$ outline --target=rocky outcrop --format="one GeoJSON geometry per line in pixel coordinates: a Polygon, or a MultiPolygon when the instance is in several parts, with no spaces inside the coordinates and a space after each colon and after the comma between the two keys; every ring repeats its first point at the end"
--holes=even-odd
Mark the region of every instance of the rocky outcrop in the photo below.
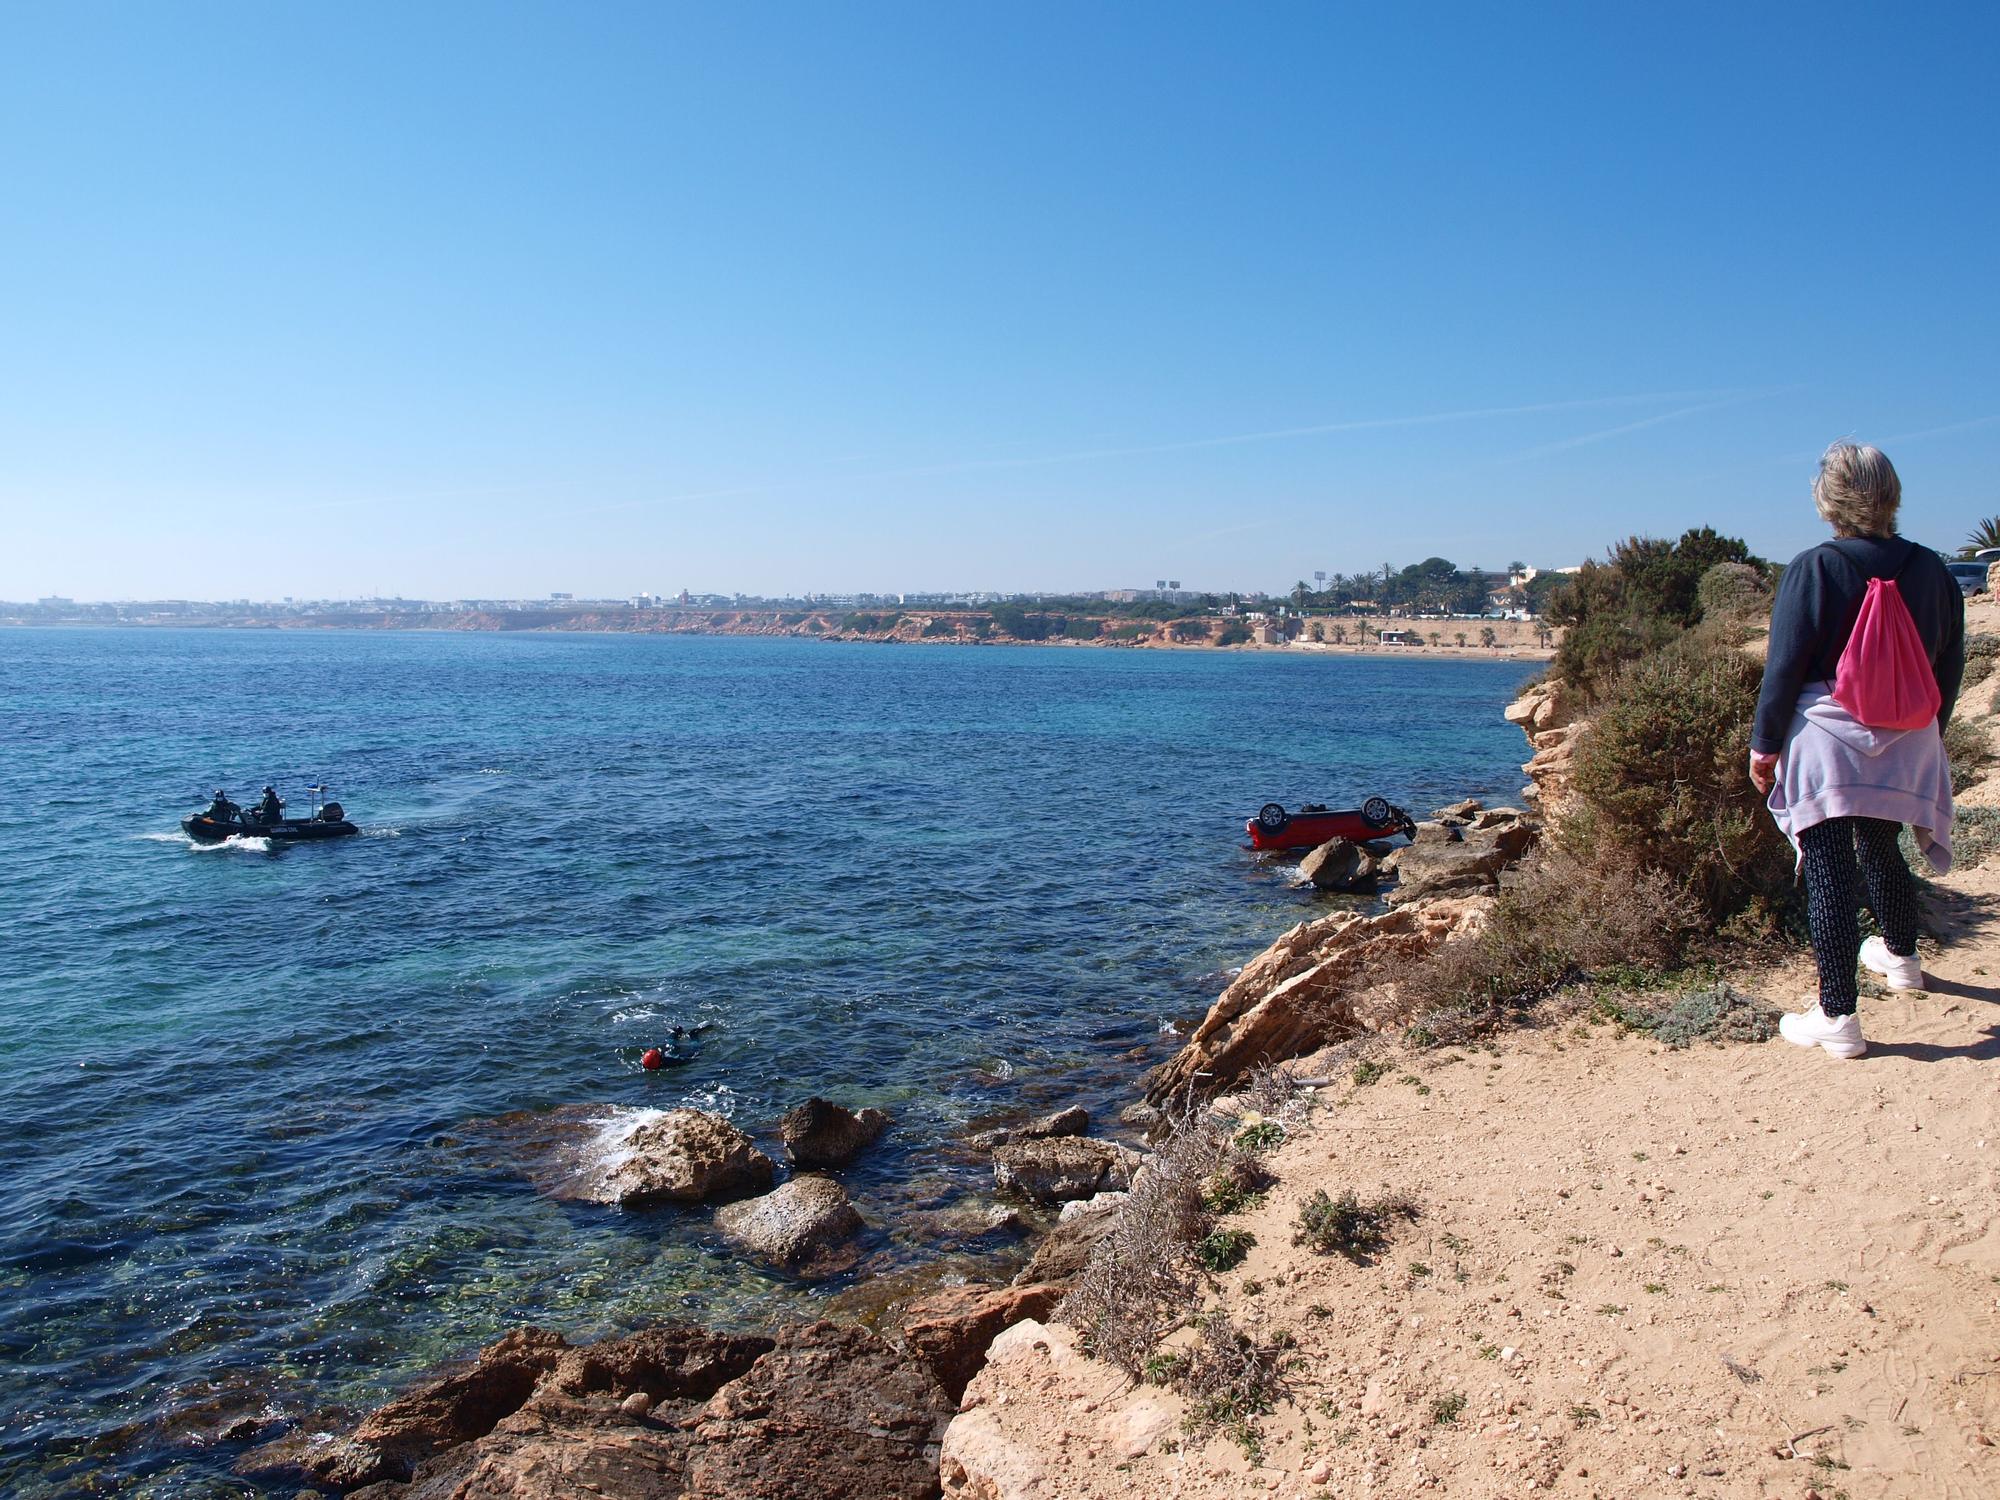
{"type": "Polygon", "coordinates": [[[1101,1204],[1086,1202],[1081,1213],[1062,1219],[1057,1226],[1038,1241],[1027,1265],[1014,1279],[1013,1285],[1066,1284],[1082,1272],[1096,1245],[1118,1224],[1120,1203],[1111,1195],[1102,1195],[1108,1200],[1101,1204]]]}
{"type": "Polygon", "coordinates": [[[365,1500],[571,1500],[582,1494],[617,1500],[840,1500],[857,1495],[923,1500],[937,1493],[938,1446],[952,1407],[925,1359],[860,1328],[820,1322],[781,1330],[775,1337],[725,1334],[673,1324],[575,1350],[551,1331],[523,1328],[488,1348],[469,1367],[425,1384],[374,1413],[349,1435],[298,1434],[245,1455],[237,1471],[271,1482],[304,1482],[334,1491],[366,1486],[365,1500]]]}
{"type": "Polygon", "coordinates": [[[1505,717],[1524,731],[1535,754],[1522,768],[1534,785],[1533,799],[1542,814],[1555,814],[1565,809],[1571,797],[1570,775],[1577,742],[1589,722],[1579,717],[1578,706],[1560,678],[1549,677],[1529,688],[1506,708],[1505,717]]]}
{"type": "Polygon", "coordinates": [[[681,1470],[679,1443],[624,1407],[631,1397],[643,1394],[645,1411],[679,1407],[691,1412],[775,1347],[771,1338],[717,1333],[685,1325],[667,1325],[606,1343],[573,1350],[558,1333],[533,1327],[514,1330],[467,1364],[422,1384],[367,1417],[348,1435],[303,1430],[248,1452],[236,1463],[237,1472],[272,1481],[302,1481],[337,1491],[379,1485],[384,1495],[414,1500],[487,1493],[550,1497],[575,1493],[601,1472],[619,1481],[602,1494],[680,1494],[670,1483],[681,1470]],[[637,1473],[658,1478],[659,1485],[633,1486],[637,1473]]]}
{"type": "Polygon", "coordinates": [[[771,1193],[727,1205],[716,1212],[715,1224],[729,1240],[755,1257],[803,1279],[821,1279],[852,1267],[861,1254],[854,1242],[866,1225],[839,1183],[825,1176],[806,1175],[792,1178],[771,1193]]]}
{"type": "Polygon", "coordinates": [[[1396,875],[1397,884],[1386,897],[1391,906],[1404,905],[1431,897],[1496,889],[1501,871],[1519,859],[1534,842],[1537,826],[1517,809],[1484,809],[1474,802],[1463,823],[1448,830],[1453,837],[1413,843],[1392,853],[1384,863],[1384,871],[1396,875]]]}
{"type": "Polygon", "coordinates": [[[1138,1154],[1113,1142],[1077,1137],[1059,1137],[1010,1142],[996,1149],[993,1163],[996,1188],[1045,1205],[1091,1197],[1102,1191],[1126,1188],[1139,1161],[1138,1154]]]}
{"type": "Polygon", "coordinates": [[[949,1398],[957,1403],[970,1380],[985,1363],[988,1347],[997,1335],[1022,1320],[1046,1318],[1064,1293],[1060,1285],[1036,1284],[1002,1287],[969,1284],[944,1288],[912,1301],[905,1310],[901,1330],[904,1340],[923,1357],[949,1398]]]}
{"type": "Polygon", "coordinates": [[[1066,1494],[1062,1448],[1049,1440],[1053,1431],[1087,1451],[1106,1451],[1129,1461],[1142,1458],[1178,1432],[1184,1408],[1181,1398],[1151,1384],[1133,1385],[1120,1371],[1079,1353],[1073,1329],[1023,1320],[999,1335],[990,1346],[986,1365],[971,1381],[945,1434],[941,1457],[942,1494],[955,1500],[1035,1500],[1066,1494]]]}
{"type": "Polygon", "coordinates": [[[990,1150],[1012,1141],[1083,1135],[1091,1125],[1089,1112],[1080,1105],[1072,1105],[1024,1123],[982,1130],[969,1137],[969,1143],[978,1149],[990,1150]]]}
{"type": "Polygon", "coordinates": [[[1205,1096],[1225,1089],[1255,1067],[1288,1059],[1340,1034],[1364,1029],[1356,1003],[1363,973],[1406,964],[1448,939],[1478,931],[1491,902],[1486,896],[1456,898],[1432,898],[1404,904],[1375,918],[1345,911],[1295,926],[1249,963],[1214,1004],[1178,1054],[1148,1079],[1148,1098],[1157,1103],[1189,1091],[1205,1096]]]}
{"type": "Polygon", "coordinates": [[[1377,842],[1359,843],[1337,838],[1319,846],[1308,853],[1298,867],[1298,879],[1325,891],[1350,892],[1372,888],[1386,858],[1391,854],[1391,846],[1377,842]]]}
{"type": "Polygon", "coordinates": [[[839,1500],[862,1496],[887,1500],[929,1500],[938,1493],[939,1446],[952,1407],[925,1361],[858,1327],[820,1323],[787,1330],[745,1376],[723,1387],[692,1420],[686,1498],[692,1500],[839,1500]]]}
{"type": "Polygon", "coordinates": [[[855,1113],[816,1095],[787,1113],[780,1122],[780,1135],[789,1158],[796,1166],[834,1168],[848,1165],[884,1133],[891,1119],[884,1111],[867,1107],[855,1113]]]}
{"type": "Polygon", "coordinates": [[[775,1173],[772,1161],[754,1146],[749,1137],[718,1115],[681,1107],[633,1124],[602,1178],[601,1201],[632,1205],[663,1201],[695,1201],[750,1192],[769,1186],[775,1173]]]}

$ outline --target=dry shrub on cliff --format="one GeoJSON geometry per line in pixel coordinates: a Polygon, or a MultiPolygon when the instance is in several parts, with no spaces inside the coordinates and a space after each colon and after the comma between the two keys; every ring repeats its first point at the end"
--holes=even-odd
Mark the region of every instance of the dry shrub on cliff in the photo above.
{"type": "Polygon", "coordinates": [[[1589,860],[1561,842],[1552,842],[1502,890],[1487,923],[1476,936],[1442,945],[1414,968],[1396,977],[1401,1008],[1413,1031],[1432,1043],[1458,1040],[1600,968],[1613,965],[1667,968],[1676,963],[1699,922],[1699,906],[1668,876],[1615,851],[1589,860]]]}
{"type": "MultiPolygon", "coordinates": [[[[1140,1379],[1160,1340],[1184,1324],[1199,1298],[1204,1270],[1201,1247],[1215,1225],[1208,1192],[1218,1179],[1245,1182],[1261,1181],[1261,1171],[1239,1140],[1236,1122],[1216,1116],[1189,1097],[1169,1107],[1170,1130],[1132,1188],[1115,1227],[1102,1239],[1055,1313],[1056,1319],[1078,1329],[1084,1350],[1140,1379]]],[[[1267,1069],[1253,1076],[1240,1097],[1246,1106],[1268,1119],[1281,1119],[1295,1108],[1296,1092],[1285,1073],[1267,1069]]]]}
{"type": "Polygon", "coordinates": [[[1286,1394],[1285,1371],[1295,1360],[1296,1340],[1281,1331],[1262,1344],[1235,1326],[1224,1311],[1216,1309],[1200,1320],[1200,1340],[1186,1358],[1175,1365],[1170,1383],[1188,1399],[1184,1427],[1195,1438],[1218,1429],[1235,1441],[1253,1462],[1262,1454],[1256,1418],[1270,1413],[1286,1394]]]}

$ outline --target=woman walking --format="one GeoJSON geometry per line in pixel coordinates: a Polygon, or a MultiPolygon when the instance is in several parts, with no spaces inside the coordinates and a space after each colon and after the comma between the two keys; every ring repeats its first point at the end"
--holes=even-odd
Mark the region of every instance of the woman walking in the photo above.
{"type": "Polygon", "coordinates": [[[1810,933],[1820,981],[1816,1004],[1780,1022],[1785,1040],[1849,1059],[1866,1051],[1857,1013],[1857,957],[1894,988],[1921,989],[1915,887],[1897,842],[1908,824],[1927,862],[1940,874],[1950,869],[1951,787],[1941,736],[1957,697],[1964,660],[1962,592],[1936,553],[1895,534],[1901,482],[1887,457],[1875,448],[1840,441],[1823,454],[1813,489],[1815,505],[1834,538],[1802,553],[1787,567],[1774,604],[1765,672],[1753,727],[1749,774],[1796,850],[1806,887],[1810,933]],[[1882,934],[1861,944],[1857,909],[1864,897],[1882,934]]]}

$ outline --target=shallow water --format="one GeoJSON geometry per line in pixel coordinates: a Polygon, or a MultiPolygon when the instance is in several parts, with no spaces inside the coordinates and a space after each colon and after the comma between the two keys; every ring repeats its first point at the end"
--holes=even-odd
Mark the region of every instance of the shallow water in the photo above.
{"type": "Polygon", "coordinates": [[[1242,846],[1241,820],[1265,800],[1350,802],[1375,792],[1420,811],[1467,794],[1516,795],[1525,746],[1498,711],[1531,668],[1522,665],[1044,648],[921,648],[752,639],[550,635],[11,630],[0,643],[0,1180],[0,1493],[210,1495],[243,1443],[212,1440],[229,1419],[371,1401],[406,1374],[530,1319],[589,1336],[667,1315],[749,1320],[838,1291],[786,1286],[722,1252],[700,1212],[618,1213],[537,1193],[503,1116],[568,1104],[719,1108],[766,1142],[781,1111],[813,1092],[891,1109],[897,1126],[849,1183],[880,1231],[866,1272],[889,1270],[926,1250],[905,1216],[978,1187],[978,1169],[942,1147],[969,1119],[1053,1100],[1113,1110],[1238,963],[1313,904],[1242,846]],[[366,833],[316,847],[192,846],[176,826],[218,784],[245,803],[269,779],[300,809],[324,776],[366,833]],[[636,1059],[674,1025],[707,1027],[665,1072],[643,1074],[636,1059]]]}

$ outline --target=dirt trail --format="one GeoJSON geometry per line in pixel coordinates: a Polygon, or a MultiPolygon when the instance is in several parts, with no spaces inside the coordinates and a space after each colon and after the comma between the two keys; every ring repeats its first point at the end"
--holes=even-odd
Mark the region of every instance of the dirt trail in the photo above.
{"type": "MultiPolygon", "coordinates": [[[[1002,1439],[1035,1450],[1048,1497],[1284,1495],[1663,1496],[1945,1500],[2000,1494],[2000,907],[2000,869],[1980,867],[1937,883],[1931,909],[1943,940],[1923,944],[1930,993],[1863,991],[1867,1056],[1847,1063],[1780,1042],[1674,1050],[1575,1016],[1483,1047],[1404,1054],[1369,1085],[1344,1077],[1315,1093],[1309,1119],[1270,1160],[1278,1179],[1261,1208],[1229,1220],[1257,1236],[1244,1263],[1224,1276],[1221,1302],[1244,1330],[1299,1340],[1290,1401],[1262,1421],[1262,1455],[1253,1463],[1226,1437],[1134,1455],[1116,1440],[1166,1400],[1157,1388],[1083,1396],[1058,1349],[998,1359],[967,1394],[1002,1439]],[[1424,1209],[1370,1265],[1291,1244],[1299,1202],[1316,1189],[1411,1193],[1424,1209]]],[[[1771,1004],[1797,1009],[1812,983],[1809,961],[1739,979],[1771,1004]]],[[[1970,693],[1967,713],[1990,726],[1991,682],[1970,693]]],[[[2000,776],[1961,800],[2000,805],[2000,776]]]]}

